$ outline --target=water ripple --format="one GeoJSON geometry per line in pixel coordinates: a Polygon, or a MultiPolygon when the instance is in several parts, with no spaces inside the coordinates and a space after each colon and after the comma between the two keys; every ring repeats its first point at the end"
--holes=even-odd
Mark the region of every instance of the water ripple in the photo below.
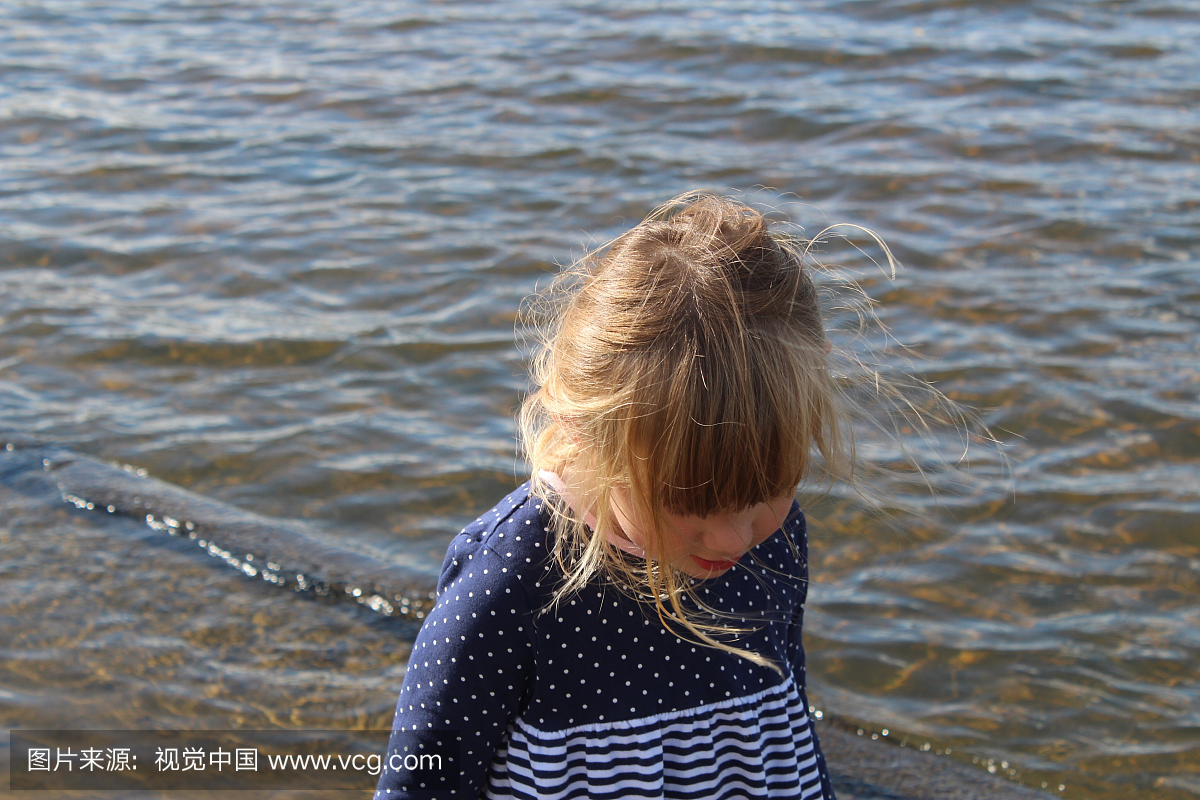
{"type": "MultiPolygon", "coordinates": [[[[815,695],[860,724],[914,733],[1074,797],[1194,798],[1197,639],[1200,417],[1200,228],[1200,9],[1192,2],[885,0],[784,3],[500,3],[171,2],[50,0],[0,9],[0,418],[5,426],[57,440],[266,514],[307,517],[435,564],[447,536],[511,487],[516,461],[511,415],[525,388],[522,351],[512,343],[519,300],[554,269],[680,190],[699,185],[743,190],[814,232],[843,219],[872,226],[908,267],[888,284],[848,247],[827,254],[862,274],[886,324],[915,350],[921,375],[976,408],[1004,442],[1009,468],[981,452],[966,491],[932,504],[915,483],[897,487],[928,514],[891,523],[865,515],[841,492],[814,504],[810,669],[815,695]]],[[[5,707],[15,721],[76,718],[54,696],[65,686],[101,719],[140,719],[287,724],[387,718],[401,654],[382,637],[324,618],[302,619],[228,575],[217,579],[174,552],[149,565],[116,530],[92,531],[54,508],[6,495],[1,533],[7,594],[38,624],[4,637],[5,707]],[[183,629],[150,625],[147,608],[177,604],[183,629]],[[54,553],[32,531],[48,524],[63,532],[54,553]],[[63,652],[85,653],[88,676],[66,666],[63,652]],[[284,685],[317,699],[296,713],[284,685]],[[90,621],[63,616],[85,606],[104,610],[90,621]],[[314,674],[343,682],[314,688],[314,674]]]]}

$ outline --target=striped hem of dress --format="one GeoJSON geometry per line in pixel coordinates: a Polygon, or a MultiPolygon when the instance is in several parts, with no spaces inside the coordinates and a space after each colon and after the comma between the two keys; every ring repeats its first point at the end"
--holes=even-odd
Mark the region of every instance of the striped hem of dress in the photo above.
{"type": "Polygon", "coordinates": [[[821,782],[807,710],[791,676],[782,684],[756,694],[696,708],[625,721],[580,726],[560,731],[540,731],[518,719],[492,763],[486,797],[518,800],[570,800],[577,798],[654,798],[721,800],[750,797],[821,798],[821,782]]]}

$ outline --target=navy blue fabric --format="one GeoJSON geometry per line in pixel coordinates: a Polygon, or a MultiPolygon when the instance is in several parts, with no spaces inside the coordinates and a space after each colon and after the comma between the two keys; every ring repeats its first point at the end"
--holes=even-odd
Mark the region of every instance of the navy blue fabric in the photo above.
{"type": "MultiPolygon", "coordinates": [[[[701,602],[726,614],[708,621],[751,629],[740,634],[725,634],[726,641],[771,659],[783,669],[784,675],[735,655],[697,644],[667,629],[648,606],[628,596],[606,578],[598,578],[580,592],[552,608],[549,600],[563,577],[549,552],[554,533],[546,507],[525,483],[464,530],[450,544],[438,584],[438,600],[417,637],[400,694],[389,753],[427,752],[430,738],[460,737],[457,786],[437,788],[419,775],[386,769],[381,775],[376,798],[468,798],[509,795],[505,765],[512,736],[561,738],[571,732],[628,730],[775,690],[793,677],[801,708],[789,711],[811,737],[817,765],[805,786],[765,795],[835,798],[814,729],[807,715],[804,653],[800,636],[807,585],[807,545],[804,516],[795,503],[783,527],[722,576],[694,583],[701,602]]],[[[667,770],[662,796],[691,796],[667,770]]],[[[614,758],[638,758],[638,754],[612,752],[614,758]]]]}

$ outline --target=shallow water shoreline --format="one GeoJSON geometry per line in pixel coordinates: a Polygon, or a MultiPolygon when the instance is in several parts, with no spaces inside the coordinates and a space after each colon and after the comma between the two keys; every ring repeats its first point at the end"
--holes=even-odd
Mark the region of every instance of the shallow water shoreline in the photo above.
{"type": "MultiPolygon", "coordinates": [[[[1200,540],[1200,5],[1170,0],[1086,4],[1064,0],[831,0],[815,3],[433,3],[254,0],[45,2],[0,4],[4,110],[0,137],[0,425],[120,464],[365,554],[372,548],[424,576],[438,571],[447,538],[515,486],[514,410],[527,394],[528,340],[514,336],[521,300],[585,250],[619,234],[673,194],[702,187],[739,195],[809,237],[838,222],[863,225],[879,235],[903,266],[892,281],[874,267],[882,251],[852,230],[815,248],[831,282],[857,277],[888,329],[860,339],[856,317],[831,296],[827,330],[839,352],[877,355],[886,375],[909,370],[980,414],[1002,441],[1007,467],[954,438],[867,443],[868,460],[890,467],[900,447],[939,463],[971,462],[965,485],[928,487],[904,469],[879,487],[913,513],[874,515],[844,487],[808,503],[813,584],[805,628],[814,698],[872,732],[898,732],[1073,800],[1198,800],[1200,752],[1200,540]]],[[[321,728],[389,723],[416,621],[312,594],[306,601],[225,559],[132,516],[76,510],[46,481],[28,495],[0,480],[0,718],[26,728],[47,717],[137,727],[142,721],[321,728]]]]}
{"type": "MultiPolygon", "coordinates": [[[[273,564],[273,585],[285,590],[362,605],[383,616],[403,616],[415,622],[423,616],[423,601],[431,594],[434,577],[320,540],[300,523],[283,521],[249,513],[117,465],[107,464],[58,446],[9,435],[0,437],[0,484],[6,489],[49,496],[55,493],[85,514],[114,514],[136,518],[162,534],[164,543],[174,536],[195,539],[201,551],[218,559],[213,569],[235,568],[249,577],[260,577],[250,565],[273,564]],[[383,604],[365,599],[361,589],[393,602],[383,604]]],[[[862,738],[840,721],[835,710],[827,710],[819,733],[841,800],[984,800],[1049,796],[946,757],[862,738]]]]}
{"type": "Polygon", "coordinates": [[[1047,792],[1030,788],[972,767],[954,759],[859,736],[842,725],[835,713],[826,715],[827,723],[818,732],[839,800],[1034,800],[1054,796],[1047,792]]]}

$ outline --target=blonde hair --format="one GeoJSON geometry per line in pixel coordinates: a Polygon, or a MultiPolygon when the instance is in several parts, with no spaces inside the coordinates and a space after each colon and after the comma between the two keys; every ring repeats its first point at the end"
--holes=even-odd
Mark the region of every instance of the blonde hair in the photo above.
{"type": "Polygon", "coordinates": [[[528,311],[546,314],[532,363],[533,392],[522,404],[519,421],[525,456],[532,469],[534,492],[549,502],[557,530],[553,550],[566,578],[553,597],[557,602],[601,575],[630,590],[654,608],[663,624],[676,623],[702,643],[779,670],[769,659],[716,639],[731,628],[700,621],[718,615],[697,598],[690,579],[665,564],[665,513],[703,516],[735,511],[793,493],[815,473],[855,484],[855,455],[845,395],[830,371],[818,292],[806,264],[809,242],[775,233],[761,213],[738,201],[706,192],[680,196],[651,213],[641,224],[566,269],[528,311]],[[646,525],[645,561],[627,559],[602,532],[619,529],[611,505],[616,488],[627,494],[646,525]],[[541,476],[543,470],[563,477],[573,508],[541,476]],[[583,521],[588,512],[595,514],[595,532],[583,521]],[[684,609],[685,595],[695,608],[684,609]]]}

